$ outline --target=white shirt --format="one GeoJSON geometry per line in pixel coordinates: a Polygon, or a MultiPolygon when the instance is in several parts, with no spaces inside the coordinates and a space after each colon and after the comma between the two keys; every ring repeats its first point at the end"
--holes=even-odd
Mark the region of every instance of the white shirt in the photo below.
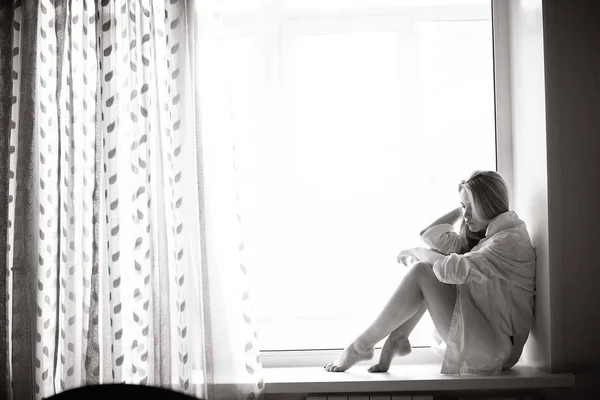
{"type": "Polygon", "coordinates": [[[457,296],[448,336],[441,373],[448,374],[470,373],[496,375],[511,367],[518,361],[533,322],[534,291],[536,256],[525,224],[514,211],[509,211],[494,218],[487,227],[486,235],[470,252],[460,255],[458,235],[450,224],[442,224],[429,227],[421,237],[430,246],[448,256],[433,263],[433,271],[439,281],[457,286],[457,296]]]}

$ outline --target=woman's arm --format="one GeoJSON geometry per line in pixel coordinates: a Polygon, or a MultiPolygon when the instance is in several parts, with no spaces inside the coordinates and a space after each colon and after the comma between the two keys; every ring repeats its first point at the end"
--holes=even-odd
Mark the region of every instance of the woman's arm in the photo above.
{"type": "Polygon", "coordinates": [[[534,292],[536,258],[534,249],[526,234],[526,229],[520,232],[512,232],[496,236],[494,240],[487,241],[478,249],[462,254],[452,254],[433,264],[433,269],[436,276],[442,283],[460,284],[472,282],[485,282],[491,279],[501,279],[525,290],[534,292]]]}
{"type": "Polygon", "coordinates": [[[458,207],[438,218],[420,232],[420,236],[431,227],[437,225],[446,223],[452,225],[454,225],[462,216],[462,212],[461,207],[458,207]]]}
{"type": "Polygon", "coordinates": [[[446,258],[444,254],[434,250],[421,247],[417,247],[408,249],[401,252],[398,256],[398,262],[399,262],[407,266],[409,265],[409,257],[417,260],[426,262],[432,265],[437,261],[446,258]]]}

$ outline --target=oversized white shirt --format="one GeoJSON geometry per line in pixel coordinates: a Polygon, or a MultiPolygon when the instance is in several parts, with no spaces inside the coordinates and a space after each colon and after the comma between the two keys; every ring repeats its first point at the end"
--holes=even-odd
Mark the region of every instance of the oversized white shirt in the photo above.
{"type": "Polygon", "coordinates": [[[486,235],[469,253],[457,254],[460,249],[458,235],[450,224],[441,224],[430,227],[422,234],[422,238],[430,247],[448,255],[434,263],[433,270],[438,281],[456,285],[457,297],[445,348],[441,374],[459,374],[468,373],[496,375],[513,366],[519,359],[533,322],[534,291],[536,256],[525,224],[514,211],[509,211],[494,218],[487,227],[486,235]]]}

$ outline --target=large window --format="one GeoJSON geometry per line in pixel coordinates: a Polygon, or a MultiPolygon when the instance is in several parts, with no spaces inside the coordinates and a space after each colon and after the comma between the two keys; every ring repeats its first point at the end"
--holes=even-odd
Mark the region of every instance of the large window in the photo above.
{"type": "MultiPolygon", "coordinates": [[[[241,1],[225,0],[223,11],[225,69],[231,95],[246,258],[254,273],[254,294],[261,350],[342,349],[374,319],[406,272],[396,261],[396,255],[404,248],[421,245],[418,232],[438,216],[458,205],[458,183],[476,169],[496,169],[496,150],[491,9],[490,0],[333,0],[241,1]]],[[[433,324],[427,313],[411,337],[412,346],[429,346],[433,324]]]]}

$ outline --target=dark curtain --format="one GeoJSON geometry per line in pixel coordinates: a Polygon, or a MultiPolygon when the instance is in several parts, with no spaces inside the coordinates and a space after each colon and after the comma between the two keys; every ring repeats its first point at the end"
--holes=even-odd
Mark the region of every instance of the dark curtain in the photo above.
{"type": "Polygon", "coordinates": [[[0,397],[6,396],[8,387],[8,366],[7,323],[7,282],[8,272],[6,268],[7,250],[8,191],[9,171],[10,112],[12,87],[11,67],[12,49],[12,4],[0,5],[0,130],[0,253],[0,327],[0,366],[0,397]]]}

